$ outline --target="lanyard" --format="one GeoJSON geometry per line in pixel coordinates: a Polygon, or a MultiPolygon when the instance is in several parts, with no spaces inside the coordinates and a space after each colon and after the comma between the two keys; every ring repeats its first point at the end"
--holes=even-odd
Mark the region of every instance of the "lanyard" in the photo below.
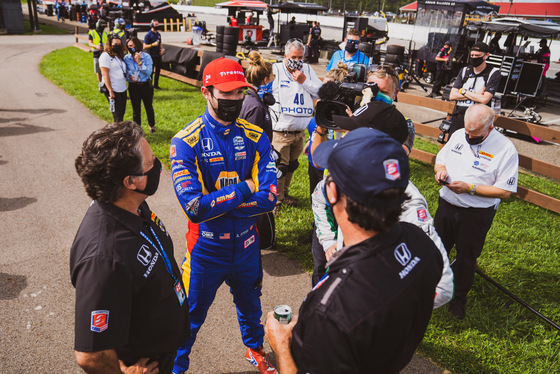
{"type": "Polygon", "coordinates": [[[143,238],[147,240],[158,253],[163,257],[166,268],[168,272],[172,277],[175,281],[177,279],[176,278],[172,271],[171,263],[170,262],[167,256],[165,251],[164,251],[160,241],[159,240],[152,227],[150,227],[150,229],[153,235],[158,243],[160,249],[158,249],[150,239],[141,231],[140,232],[143,238]]]}

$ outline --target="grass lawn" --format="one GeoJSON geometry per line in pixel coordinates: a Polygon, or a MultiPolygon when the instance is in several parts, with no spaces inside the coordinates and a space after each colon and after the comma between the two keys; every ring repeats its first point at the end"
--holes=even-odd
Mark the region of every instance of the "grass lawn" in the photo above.
{"type": "MultiPolygon", "coordinates": [[[[558,332],[477,275],[468,300],[466,318],[462,321],[452,318],[445,307],[436,310],[419,349],[422,354],[453,373],[560,373],[560,336],[558,332]]],[[[480,269],[549,318],[560,325],[560,216],[513,197],[501,204],[487,238],[485,248],[479,260],[480,269]]],[[[42,73],[104,120],[111,121],[107,100],[96,90],[97,82],[92,70],[92,55],[70,47],[49,53],[42,61],[40,67],[42,73]]],[[[146,135],[157,156],[169,166],[168,149],[171,137],[179,130],[204,111],[205,104],[199,89],[162,77],[160,83],[162,91],[156,91],[154,103],[158,132],[146,135]]],[[[300,157],[301,164],[292,181],[291,194],[300,199],[298,207],[284,207],[277,219],[278,251],[299,261],[305,269],[311,270],[313,262],[309,245],[298,245],[298,240],[310,231],[312,219],[308,189],[306,157],[300,157]]],[[[433,180],[433,166],[411,160],[411,178],[429,202],[430,213],[436,214],[438,189],[433,180]]],[[[522,174],[519,179],[522,185],[560,198],[559,182],[522,174]]],[[[418,139],[415,147],[436,153],[439,146],[418,139]]],[[[129,105],[124,119],[131,119],[132,111],[129,105]]],[[[147,131],[147,122],[143,116],[143,128],[147,131]]]]}
{"type": "Polygon", "coordinates": [[[48,25],[39,23],[39,26],[40,32],[36,32],[32,30],[29,20],[24,20],[24,28],[25,30],[24,35],[33,35],[38,34],[49,35],[68,34],[73,33],[70,31],[53,26],[48,25]]]}

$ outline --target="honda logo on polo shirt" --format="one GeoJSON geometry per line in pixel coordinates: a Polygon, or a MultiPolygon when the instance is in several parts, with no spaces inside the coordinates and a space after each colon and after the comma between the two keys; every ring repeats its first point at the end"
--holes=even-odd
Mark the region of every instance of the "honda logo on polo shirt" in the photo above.
{"type": "Polygon", "coordinates": [[[514,185],[516,180],[516,178],[512,177],[508,179],[507,182],[508,185],[514,185]]]}
{"type": "Polygon", "coordinates": [[[213,142],[211,138],[203,138],[203,147],[204,151],[208,152],[212,150],[213,148],[213,142]]]}
{"type": "Polygon", "coordinates": [[[401,243],[394,251],[394,255],[397,261],[403,266],[407,265],[410,262],[411,258],[411,253],[407,247],[405,243],[401,243]]]}
{"type": "Polygon", "coordinates": [[[457,143],[454,148],[457,151],[461,151],[463,147],[463,144],[457,143]]]}
{"type": "Polygon", "coordinates": [[[142,265],[147,266],[150,262],[152,258],[152,253],[147,249],[150,248],[146,245],[142,245],[138,252],[137,257],[137,258],[142,265]]]}

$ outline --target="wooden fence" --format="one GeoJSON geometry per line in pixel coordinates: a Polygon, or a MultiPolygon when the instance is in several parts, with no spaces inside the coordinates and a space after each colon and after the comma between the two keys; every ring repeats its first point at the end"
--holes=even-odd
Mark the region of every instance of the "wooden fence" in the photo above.
{"type": "MultiPolygon", "coordinates": [[[[560,143],[560,131],[518,120],[502,116],[497,115],[494,124],[498,127],[525,135],[535,137],[547,141],[555,143],[560,143]]],[[[417,96],[405,93],[398,93],[398,102],[419,106],[447,113],[449,116],[453,111],[455,103],[424,97],[417,96]]],[[[518,192],[513,196],[550,210],[560,214],[560,200],[524,187],[518,185],[518,192]]],[[[560,180],[560,167],[556,165],[541,161],[519,153],[519,166],[527,170],[558,180],[560,180]]],[[[438,128],[415,122],[415,126],[416,132],[422,135],[437,139],[440,132],[438,128]]],[[[436,157],[434,154],[416,149],[413,149],[410,155],[413,158],[427,163],[434,164],[436,157]]]]}
{"type": "MultiPolygon", "coordinates": [[[[504,129],[514,131],[521,134],[538,138],[547,141],[560,144],[560,131],[502,116],[497,115],[495,119],[495,125],[504,129]]],[[[413,95],[400,92],[398,96],[398,102],[427,108],[446,113],[450,117],[456,103],[413,95]]],[[[514,196],[520,199],[550,210],[560,214],[560,200],[555,198],[518,185],[518,191],[514,196]]],[[[519,166],[525,169],[560,181],[560,166],[541,161],[519,153],[519,166]]],[[[201,81],[162,69],[161,75],[198,87],[203,86],[201,81]]],[[[437,139],[440,132],[438,128],[424,124],[415,122],[415,129],[417,133],[431,138],[437,139]]],[[[435,163],[436,155],[422,150],[413,149],[410,155],[414,159],[431,164],[435,163]]],[[[88,38],[78,34],[76,29],[76,41],[75,46],[89,52],[89,47],[79,43],[79,39],[88,41],[88,38]]],[[[244,69],[248,67],[248,61],[242,60],[241,64],[244,69]]],[[[198,50],[197,55],[201,59],[205,50],[198,50]]],[[[200,72],[200,64],[195,67],[196,72],[200,72]]]]}

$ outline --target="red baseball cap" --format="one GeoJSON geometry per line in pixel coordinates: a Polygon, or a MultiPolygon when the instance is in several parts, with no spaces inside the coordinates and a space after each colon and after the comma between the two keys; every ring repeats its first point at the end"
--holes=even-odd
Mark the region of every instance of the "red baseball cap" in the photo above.
{"type": "Polygon", "coordinates": [[[222,57],[207,64],[203,73],[203,86],[208,87],[213,86],[219,90],[225,92],[233,91],[233,90],[244,87],[251,88],[252,86],[246,82],[243,70],[240,64],[228,58],[222,57]]]}

